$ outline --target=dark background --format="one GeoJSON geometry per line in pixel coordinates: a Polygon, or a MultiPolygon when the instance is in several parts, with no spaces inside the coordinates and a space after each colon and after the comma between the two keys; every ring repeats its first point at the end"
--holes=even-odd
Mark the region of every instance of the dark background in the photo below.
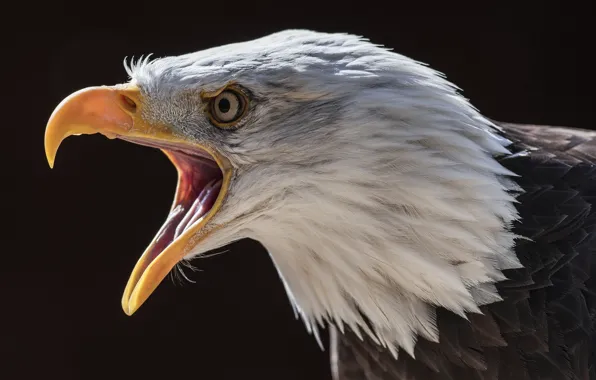
{"type": "Polygon", "coordinates": [[[486,116],[503,121],[554,124],[593,129],[596,125],[594,107],[593,10],[590,1],[557,1],[541,4],[520,1],[517,5],[482,2],[340,2],[332,3],[276,2],[264,3],[219,1],[171,2],[51,2],[45,3],[13,3],[2,13],[2,76],[2,214],[3,218],[0,289],[0,377],[7,379],[59,378],[64,379],[202,379],[329,379],[327,356],[295,318],[268,255],[254,242],[235,243],[227,254],[194,262],[201,272],[187,272],[196,283],[178,286],[169,277],[132,318],[122,312],[119,300],[134,264],[167,215],[175,189],[176,171],[161,152],[93,135],[64,141],[53,170],[48,169],[42,144],[45,124],[55,106],[68,94],[85,86],[126,82],[123,57],[151,53],[157,56],[181,54],[222,44],[252,39],[290,27],[359,34],[443,71],[486,116]]]}

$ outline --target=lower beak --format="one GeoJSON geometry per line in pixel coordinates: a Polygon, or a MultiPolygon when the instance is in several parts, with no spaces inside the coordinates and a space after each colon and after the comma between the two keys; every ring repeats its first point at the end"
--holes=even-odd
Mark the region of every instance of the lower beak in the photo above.
{"type": "MultiPolygon", "coordinates": [[[[57,151],[62,141],[68,136],[75,135],[100,133],[109,138],[122,138],[126,140],[143,140],[154,146],[182,146],[191,147],[196,144],[176,135],[172,130],[165,126],[146,123],[140,116],[143,105],[142,95],[137,87],[130,85],[109,87],[92,87],[75,92],[60,103],[51,116],[47,125],[45,135],[45,151],[50,167],[53,167],[57,151]]],[[[122,306],[126,314],[131,315],[142,305],[175,265],[206,235],[201,233],[202,228],[210,218],[206,217],[201,222],[191,227],[162,251],[157,257],[152,257],[151,251],[156,242],[155,238],[138,261],[127,283],[122,300],[122,306]]],[[[228,161],[216,152],[201,145],[202,150],[210,153],[223,171],[224,175],[221,193],[210,214],[213,215],[221,205],[223,196],[229,185],[231,174],[228,161]]],[[[181,175],[179,167],[179,187],[181,175]]],[[[176,166],[175,160],[168,155],[176,166]]]]}

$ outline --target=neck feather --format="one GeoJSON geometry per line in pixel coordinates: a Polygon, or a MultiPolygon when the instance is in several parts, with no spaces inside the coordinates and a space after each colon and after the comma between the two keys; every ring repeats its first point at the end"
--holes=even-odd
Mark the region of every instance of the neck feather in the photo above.
{"type": "Polygon", "coordinates": [[[516,176],[500,165],[494,157],[509,153],[505,147],[510,143],[496,134],[495,126],[481,116],[461,98],[455,96],[442,99],[434,110],[423,107],[410,107],[406,98],[400,107],[392,103],[383,114],[396,117],[376,120],[374,130],[351,125],[349,138],[336,137],[340,142],[315,170],[306,170],[289,178],[283,203],[254,224],[253,236],[264,244],[270,253],[297,314],[302,318],[308,329],[317,335],[317,327],[332,322],[342,331],[345,324],[357,333],[363,332],[396,355],[400,347],[412,356],[418,335],[434,342],[438,340],[435,312],[436,307],[441,306],[465,318],[466,313],[478,313],[479,306],[501,300],[494,284],[505,279],[502,270],[521,267],[513,249],[516,236],[510,232],[511,223],[518,217],[514,204],[516,192],[521,190],[507,177],[516,176]]]}

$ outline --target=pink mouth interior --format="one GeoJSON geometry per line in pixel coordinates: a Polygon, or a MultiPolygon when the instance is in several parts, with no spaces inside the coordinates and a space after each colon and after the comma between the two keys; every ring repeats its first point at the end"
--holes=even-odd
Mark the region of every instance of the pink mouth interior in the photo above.
{"type": "Polygon", "coordinates": [[[192,226],[204,218],[213,206],[220,192],[223,179],[223,174],[216,162],[208,157],[208,154],[192,155],[178,151],[166,150],[172,161],[179,171],[179,181],[174,203],[169,215],[156,236],[155,241],[147,257],[146,264],[147,266],[174,241],[192,226]]]}

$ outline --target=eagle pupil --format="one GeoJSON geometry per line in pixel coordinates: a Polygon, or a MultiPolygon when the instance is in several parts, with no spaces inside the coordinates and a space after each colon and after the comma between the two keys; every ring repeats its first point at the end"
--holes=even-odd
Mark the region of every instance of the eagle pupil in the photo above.
{"type": "Polygon", "coordinates": [[[231,106],[230,102],[229,100],[224,98],[225,99],[221,99],[218,104],[218,107],[221,113],[226,113],[230,110],[231,106]]]}

